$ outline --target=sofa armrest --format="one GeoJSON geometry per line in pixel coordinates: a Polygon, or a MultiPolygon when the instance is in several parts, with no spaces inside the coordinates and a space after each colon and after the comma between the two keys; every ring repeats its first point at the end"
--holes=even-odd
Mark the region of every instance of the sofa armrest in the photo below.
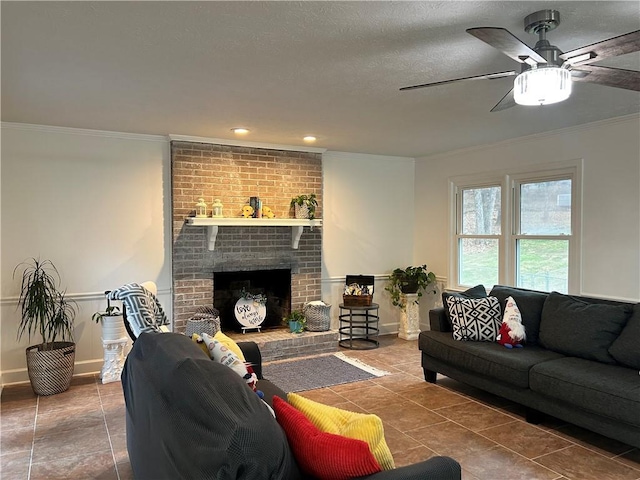
{"type": "Polygon", "coordinates": [[[430,330],[435,331],[447,332],[452,331],[451,324],[446,311],[444,307],[438,307],[430,310],[429,312],[430,330]]]}
{"type": "Polygon", "coordinates": [[[438,480],[461,480],[461,468],[459,463],[450,457],[438,456],[418,463],[384,471],[360,478],[370,480],[427,480],[431,479],[438,480]]]}
{"type": "Polygon", "coordinates": [[[262,360],[261,353],[258,346],[255,342],[251,341],[245,341],[243,342],[238,342],[238,346],[242,351],[246,362],[250,363],[256,375],[259,380],[263,378],[262,373],[262,360]]]}

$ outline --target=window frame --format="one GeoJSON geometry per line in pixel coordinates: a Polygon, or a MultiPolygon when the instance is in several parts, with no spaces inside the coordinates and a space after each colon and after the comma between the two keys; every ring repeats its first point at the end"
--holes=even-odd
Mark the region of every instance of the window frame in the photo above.
{"type": "MultiPolygon", "coordinates": [[[[464,290],[472,286],[460,284],[460,253],[459,246],[461,238],[483,238],[498,239],[498,284],[515,286],[517,282],[517,242],[521,239],[568,239],[568,293],[579,292],[581,287],[581,229],[582,207],[582,178],[583,159],[577,159],[564,162],[492,172],[479,175],[454,176],[449,179],[449,205],[450,219],[448,288],[452,290],[464,290]],[[571,235],[523,235],[519,233],[520,221],[520,186],[524,184],[567,179],[571,180],[571,235]],[[501,186],[501,235],[461,235],[462,221],[462,190],[487,187],[501,186]]],[[[485,285],[489,291],[492,285],[485,285]]]]}

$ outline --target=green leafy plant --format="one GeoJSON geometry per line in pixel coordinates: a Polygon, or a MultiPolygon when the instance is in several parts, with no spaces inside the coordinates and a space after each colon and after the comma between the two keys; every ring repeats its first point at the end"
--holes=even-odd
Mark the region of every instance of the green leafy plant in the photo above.
{"type": "Polygon", "coordinates": [[[306,206],[309,212],[309,218],[311,219],[315,218],[315,212],[318,205],[315,193],[308,195],[301,195],[292,198],[290,205],[293,209],[297,205],[301,207],[306,206]]]}
{"type": "MultiPolygon", "coordinates": [[[[92,320],[98,323],[105,317],[118,316],[122,314],[120,308],[116,306],[112,306],[108,297],[107,300],[107,306],[104,312],[95,312],[92,317],[92,320]]],[[[108,291],[104,293],[106,296],[109,292],[108,291]]]]}
{"type": "Polygon", "coordinates": [[[427,289],[435,293],[435,287],[436,277],[434,273],[427,271],[427,265],[409,266],[404,269],[398,268],[394,269],[389,277],[388,283],[384,290],[389,291],[393,305],[405,310],[406,306],[402,294],[413,293],[417,294],[416,304],[418,304],[419,300],[427,289]]]}
{"type": "Polygon", "coordinates": [[[297,327],[291,333],[302,333],[306,327],[306,318],[304,314],[301,310],[293,310],[290,314],[283,318],[283,324],[291,326],[290,323],[296,323],[297,327]]]}
{"type": "Polygon", "coordinates": [[[59,291],[60,276],[57,269],[51,261],[32,258],[29,262],[21,262],[13,271],[14,279],[18,270],[23,267],[18,305],[21,310],[21,320],[18,326],[17,336],[20,340],[26,331],[30,341],[32,334],[40,334],[43,343],[38,346],[38,350],[54,350],[54,343],[58,338],[63,341],[73,341],[73,324],[77,310],[77,304],[66,297],[66,291],[59,291]]]}

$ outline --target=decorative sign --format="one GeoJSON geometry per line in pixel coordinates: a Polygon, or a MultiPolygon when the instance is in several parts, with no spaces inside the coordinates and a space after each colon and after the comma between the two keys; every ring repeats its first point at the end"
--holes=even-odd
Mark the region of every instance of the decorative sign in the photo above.
{"type": "Polygon", "coordinates": [[[250,298],[240,298],[236,303],[234,310],[234,313],[237,320],[244,328],[258,328],[265,319],[266,315],[266,308],[265,304],[250,298]]]}

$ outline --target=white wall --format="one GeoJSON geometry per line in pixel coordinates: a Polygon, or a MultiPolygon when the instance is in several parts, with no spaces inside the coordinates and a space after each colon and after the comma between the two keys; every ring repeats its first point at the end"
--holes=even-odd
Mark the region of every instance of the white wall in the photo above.
{"type": "MultiPolygon", "coordinates": [[[[375,302],[379,302],[382,333],[397,332],[398,310],[392,307],[384,288],[386,275],[395,267],[426,263],[440,278],[448,276],[448,226],[447,180],[450,176],[574,159],[584,158],[582,265],[584,294],[640,300],[640,118],[632,117],[430,158],[414,159],[333,152],[323,154],[324,205],[322,285],[323,299],[333,305],[332,315],[335,326],[345,275],[362,273],[376,276],[375,302]]],[[[89,320],[93,312],[104,307],[103,291],[131,281],[153,280],[158,283],[161,303],[171,310],[170,159],[169,144],[165,138],[2,123],[0,194],[1,219],[0,358],[2,384],[27,380],[24,349],[37,340],[16,342],[18,283],[10,277],[16,264],[34,255],[54,261],[70,294],[79,302],[80,311],[76,323],[77,360],[76,373],[98,371],[102,363],[101,329],[89,320]]],[[[422,320],[434,300],[433,296],[420,303],[422,320]]]]}
{"type": "Polygon", "coordinates": [[[380,303],[380,326],[383,333],[397,332],[400,311],[391,305],[388,294],[384,290],[387,275],[396,267],[404,267],[413,263],[414,175],[414,160],[409,158],[379,156],[326,151],[323,155],[323,258],[322,272],[324,301],[332,304],[333,327],[337,326],[338,306],[341,302],[346,274],[375,275],[374,303],[380,303]]]}
{"type": "MultiPolygon", "coordinates": [[[[2,127],[1,226],[0,355],[2,384],[27,380],[24,348],[40,339],[15,341],[19,316],[16,310],[19,284],[11,278],[14,267],[23,260],[34,256],[52,260],[60,271],[64,285],[79,305],[75,334],[77,345],[75,373],[99,371],[102,364],[101,328],[90,321],[91,314],[105,306],[103,291],[133,281],[155,280],[158,285],[160,300],[171,315],[170,150],[167,138],[4,123],[2,127]]],[[[333,304],[332,314],[336,322],[345,274],[359,273],[376,275],[375,300],[381,304],[381,324],[384,332],[397,332],[398,310],[392,307],[384,290],[385,276],[392,268],[411,264],[413,248],[413,159],[327,152],[323,157],[324,188],[323,267],[323,298],[333,304]]]]}
{"type": "Polygon", "coordinates": [[[640,117],[635,115],[476,148],[430,157],[416,159],[416,175],[415,258],[430,258],[432,269],[440,276],[448,276],[449,243],[448,234],[448,179],[453,176],[504,170],[578,159],[583,159],[583,212],[581,237],[582,285],[579,294],[640,301],[640,117]]]}
{"type": "Polygon", "coordinates": [[[20,314],[16,311],[19,282],[11,278],[15,266],[26,258],[37,257],[53,261],[61,275],[63,285],[79,307],[75,329],[77,373],[101,370],[102,356],[100,329],[90,319],[92,313],[105,307],[104,291],[132,281],[154,280],[158,284],[160,299],[170,315],[171,295],[170,201],[170,159],[168,142],[165,137],[133,135],[2,123],[1,192],[1,253],[0,352],[3,384],[27,380],[24,347],[42,341],[35,338],[15,341],[20,314]]]}

